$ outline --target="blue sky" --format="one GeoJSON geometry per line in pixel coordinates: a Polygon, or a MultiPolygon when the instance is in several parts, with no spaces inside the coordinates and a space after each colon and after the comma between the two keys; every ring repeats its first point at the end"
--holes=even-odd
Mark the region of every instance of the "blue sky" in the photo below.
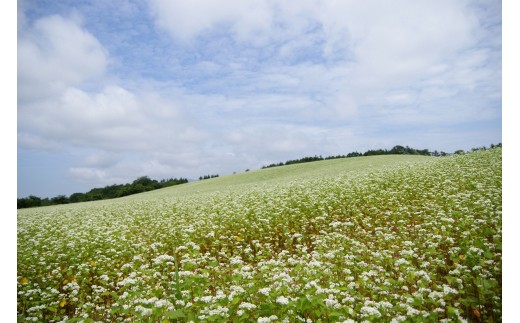
{"type": "Polygon", "coordinates": [[[502,3],[494,0],[458,1],[445,0],[297,1],[202,1],[151,0],[147,1],[26,1],[18,1],[17,68],[17,152],[18,196],[50,197],[88,191],[92,188],[129,182],[144,175],[157,179],[176,177],[196,178],[205,174],[231,174],[273,163],[313,155],[334,155],[400,145],[452,152],[502,141],[502,3]]]}

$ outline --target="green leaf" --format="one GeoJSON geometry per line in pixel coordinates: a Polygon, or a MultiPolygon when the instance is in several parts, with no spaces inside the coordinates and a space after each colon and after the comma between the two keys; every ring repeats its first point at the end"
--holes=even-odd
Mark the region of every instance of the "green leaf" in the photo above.
{"type": "Polygon", "coordinates": [[[473,307],[478,304],[480,302],[478,298],[472,295],[468,295],[468,296],[462,299],[460,299],[460,303],[468,307],[473,307]]]}
{"type": "Polygon", "coordinates": [[[264,304],[266,303],[260,305],[258,313],[262,316],[269,315],[273,312],[273,308],[268,304],[264,304]]]}
{"type": "Polygon", "coordinates": [[[496,287],[497,285],[498,287],[498,282],[495,280],[486,280],[488,279],[484,280],[484,288],[487,289],[491,289],[496,287]]]}
{"type": "Polygon", "coordinates": [[[459,314],[463,312],[459,309],[455,308],[456,307],[447,306],[448,317],[453,316],[455,316],[455,314],[457,310],[459,314]]]}
{"type": "Polygon", "coordinates": [[[169,311],[165,313],[165,316],[169,318],[176,319],[180,318],[184,318],[186,317],[183,311],[181,310],[176,310],[174,311],[169,311]]]}
{"type": "Polygon", "coordinates": [[[334,318],[340,317],[345,315],[344,313],[336,311],[334,311],[330,313],[329,316],[330,317],[336,317],[334,318]]]}
{"type": "Polygon", "coordinates": [[[297,306],[301,311],[305,311],[308,309],[312,308],[312,305],[310,301],[305,297],[304,298],[300,298],[297,302],[297,306]]]}
{"type": "Polygon", "coordinates": [[[417,297],[415,297],[412,303],[412,305],[418,307],[422,305],[423,304],[423,300],[421,298],[417,297]]]}
{"type": "Polygon", "coordinates": [[[445,277],[447,281],[450,285],[453,284],[454,281],[456,281],[456,278],[455,277],[447,276],[445,277]]]}

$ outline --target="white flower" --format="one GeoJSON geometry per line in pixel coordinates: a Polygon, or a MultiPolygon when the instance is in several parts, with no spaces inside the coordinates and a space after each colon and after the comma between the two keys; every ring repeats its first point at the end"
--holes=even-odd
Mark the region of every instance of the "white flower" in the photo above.
{"type": "Polygon", "coordinates": [[[256,305],[250,303],[244,302],[242,302],[239,306],[240,309],[255,309],[256,307],[256,305]]]}
{"type": "Polygon", "coordinates": [[[269,296],[269,291],[270,293],[271,288],[267,287],[265,288],[263,288],[258,291],[260,293],[266,296],[269,296]]]}
{"type": "Polygon", "coordinates": [[[284,305],[288,304],[289,300],[289,299],[283,296],[280,296],[276,299],[276,303],[283,305],[284,305]]]}
{"type": "Polygon", "coordinates": [[[164,262],[174,262],[175,260],[173,256],[167,255],[161,255],[151,260],[156,264],[160,264],[164,262]]]}
{"type": "Polygon", "coordinates": [[[338,308],[339,306],[338,301],[333,297],[335,296],[331,294],[324,300],[327,307],[329,307],[338,308]]]}
{"type": "Polygon", "coordinates": [[[379,317],[381,316],[381,313],[375,308],[367,306],[365,306],[361,308],[361,313],[365,315],[366,316],[370,316],[375,315],[379,317]]]}
{"type": "Polygon", "coordinates": [[[457,294],[458,292],[457,290],[447,285],[443,285],[443,290],[444,294],[457,294]]]}
{"type": "Polygon", "coordinates": [[[408,261],[402,258],[398,259],[396,262],[395,260],[394,266],[398,266],[402,264],[407,264],[408,262],[408,261]]]}
{"type": "Polygon", "coordinates": [[[171,304],[169,301],[162,299],[158,299],[160,300],[155,301],[155,307],[159,308],[164,307],[165,307],[171,304]]]}
{"type": "Polygon", "coordinates": [[[137,312],[141,312],[142,316],[148,316],[152,314],[152,310],[148,308],[146,308],[140,305],[139,305],[135,307],[135,311],[137,312]]]}
{"type": "Polygon", "coordinates": [[[210,303],[213,298],[212,296],[204,296],[200,298],[201,301],[205,303],[210,303]]]}

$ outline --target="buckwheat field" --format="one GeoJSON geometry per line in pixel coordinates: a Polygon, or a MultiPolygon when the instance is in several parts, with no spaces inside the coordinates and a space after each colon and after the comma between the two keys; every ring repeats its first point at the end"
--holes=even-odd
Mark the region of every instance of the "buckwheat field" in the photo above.
{"type": "Polygon", "coordinates": [[[17,314],[19,322],[399,322],[500,322],[502,303],[502,149],[496,148],[446,157],[390,156],[348,158],[261,170],[182,185],[119,199],[19,210],[17,221],[17,314]]]}

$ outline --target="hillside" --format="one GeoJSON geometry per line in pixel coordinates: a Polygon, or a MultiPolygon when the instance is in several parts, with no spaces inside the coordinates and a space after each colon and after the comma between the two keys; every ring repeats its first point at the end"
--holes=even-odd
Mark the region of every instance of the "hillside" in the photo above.
{"type": "Polygon", "coordinates": [[[255,170],[244,173],[223,176],[202,181],[193,182],[179,186],[172,187],[139,194],[127,197],[127,199],[150,199],[162,197],[173,197],[204,193],[241,190],[245,187],[249,188],[288,184],[295,181],[316,178],[329,177],[333,177],[345,174],[360,174],[372,170],[390,167],[397,165],[431,161],[436,158],[416,155],[386,155],[384,156],[375,156],[335,159],[255,170]]]}
{"type": "Polygon", "coordinates": [[[66,321],[73,318],[87,322],[150,321],[316,322],[429,320],[501,322],[502,254],[502,149],[493,149],[440,158],[411,156],[378,156],[331,160],[271,168],[181,185],[111,200],[18,210],[17,306],[18,321],[66,321]]]}
{"type": "MultiPolygon", "coordinates": [[[[374,167],[387,163],[391,164],[405,159],[399,158],[393,161],[390,155],[413,155],[412,160],[422,154],[431,157],[427,150],[419,151],[408,147],[396,146],[391,150],[370,150],[365,153],[365,156],[385,155],[390,158],[383,159],[375,162],[369,159],[365,159],[344,163],[347,158],[364,156],[359,153],[351,153],[346,156],[331,156],[323,158],[322,156],[308,157],[296,160],[289,160],[284,164],[289,165],[336,159],[342,159],[341,165],[337,164],[313,164],[313,166],[305,168],[287,168],[274,172],[262,172],[261,176],[234,176],[225,181],[215,184],[218,186],[226,186],[254,182],[259,183],[269,179],[271,176],[276,177],[285,178],[292,173],[299,178],[309,170],[313,174],[327,173],[328,168],[337,166],[339,171],[352,168],[357,170],[374,167]]],[[[33,195],[23,198],[17,198],[17,209],[46,206],[111,199],[147,192],[162,188],[188,183],[188,179],[184,178],[174,178],[158,180],[151,179],[147,176],[141,176],[132,182],[124,184],[115,184],[103,187],[94,188],[85,193],[74,193],[69,196],[61,195],[51,198],[41,198],[33,195]]],[[[199,176],[199,180],[206,179],[218,178],[219,174],[199,176]]],[[[283,166],[283,162],[262,168],[270,168],[283,166]]],[[[202,185],[202,190],[207,191],[206,185],[202,185]]],[[[209,185],[210,189],[215,185],[209,185]]]]}

